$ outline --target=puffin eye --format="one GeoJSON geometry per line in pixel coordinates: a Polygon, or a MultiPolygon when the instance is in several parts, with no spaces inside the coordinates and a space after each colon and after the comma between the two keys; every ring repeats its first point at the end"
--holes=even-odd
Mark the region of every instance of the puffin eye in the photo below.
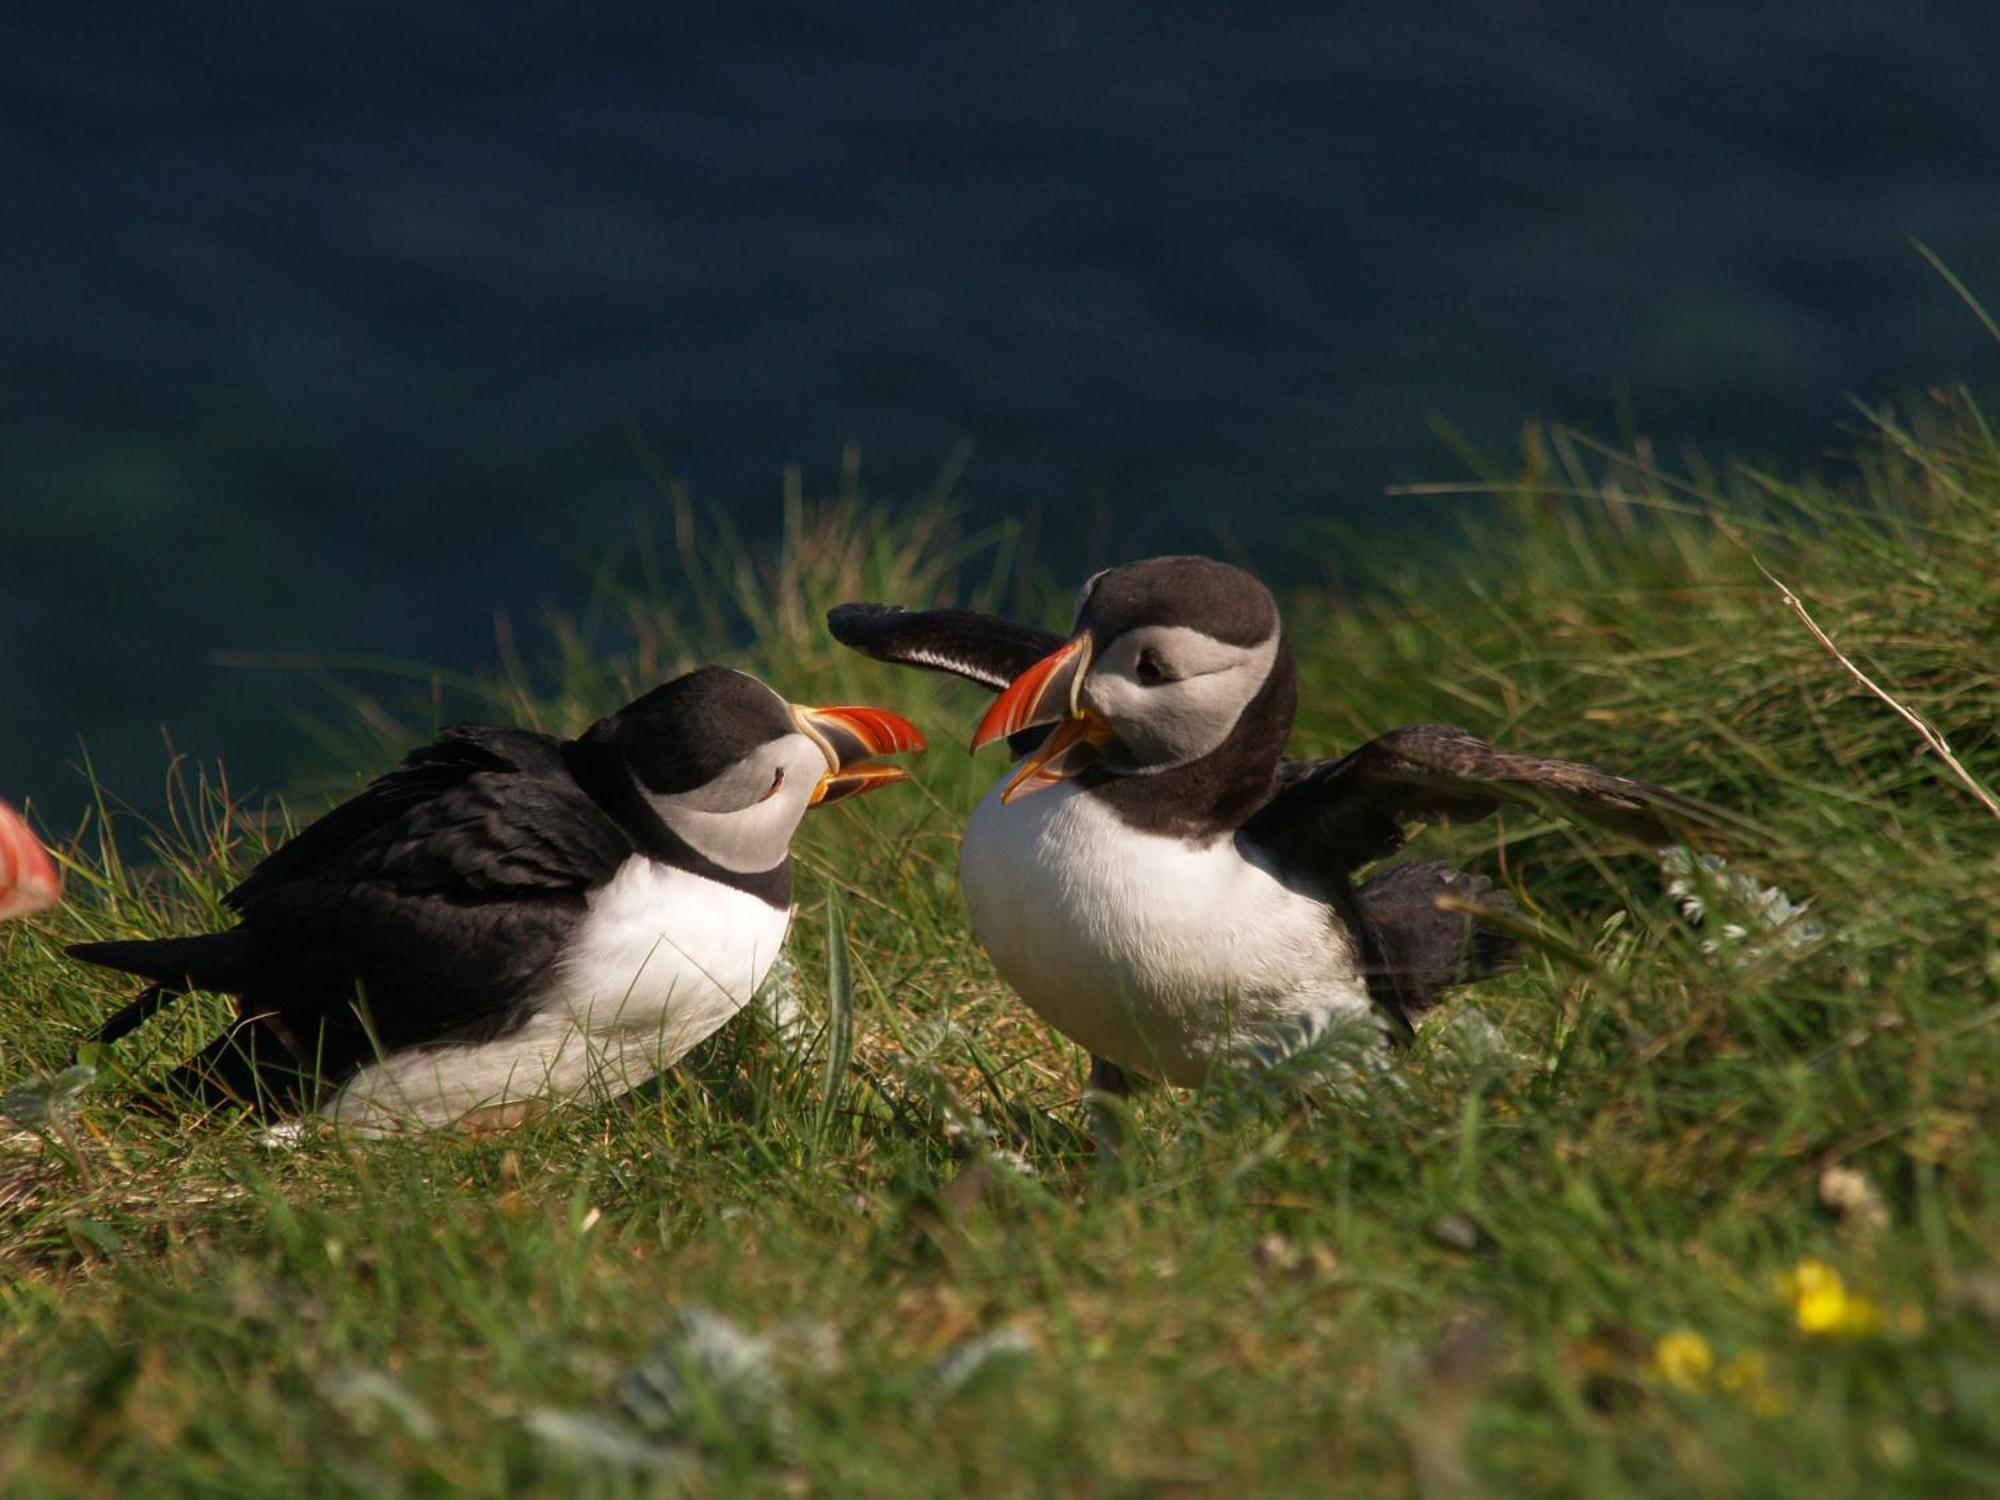
{"type": "Polygon", "coordinates": [[[776,795],[783,785],[785,777],[784,767],[780,766],[776,770],[770,785],[762,795],[757,799],[759,802],[766,801],[776,795]]]}
{"type": "Polygon", "coordinates": [[[1150,647],[1140,652],[1135,665],[1135,676],[1142,685],[1153,686],[1176,680],[1175,676],[1166,666],[1158,653],[1150,647]]]}

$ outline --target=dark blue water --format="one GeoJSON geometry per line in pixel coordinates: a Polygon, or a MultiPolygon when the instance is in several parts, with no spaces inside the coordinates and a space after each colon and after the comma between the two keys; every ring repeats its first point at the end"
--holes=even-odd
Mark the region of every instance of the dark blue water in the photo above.
{"type": "Polygon", "coordinates": [[[491,657],[492,615],[582,600],[574,555],[623,540],[652,493],[624,433],[637,428],[695,492],[764,529],[788,459],[828,482],[843,442],[861,443],[876,494],[916,493],[960,439],[977,444],[963,490],[975,514],[1108,512],[1114,554],[1201,537],[1218,518],[1274,564],[1320,519],[1371,515],[1386,481],[1458,472],[1426,427],[1432,412],[1497,445],[1529,414],[1643,428],[1658,438],[1802,459],[1838,442],[1846,392],[1882,398],[1940,378],[1991,379],[1997,351],[1907,243],[1915,235],[2000,302],[2000,4],[1350,4],[1198,11],[1082,5],[729,7],[221,3],[83,7],[11,3],[0,16],[0,794],[73,815],[79,739],[114,788],[156,804],[164,725],[184,750],[227,754],[240,782],[273,783],[299,768],[287,717],[311,690],[283,674],[212,666],[218,648],[382,653],[463,667],[491,657]]]}

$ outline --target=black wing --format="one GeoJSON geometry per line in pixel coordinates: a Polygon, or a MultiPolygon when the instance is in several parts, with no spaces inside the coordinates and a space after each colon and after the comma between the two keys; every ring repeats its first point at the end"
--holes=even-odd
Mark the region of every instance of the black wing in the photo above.
{"type": "Polygon", "coordinates": [[[229,1037],[207,1051],[186,1083],[203,1091],[244,1095],[267,1087],[296,1097],[303,1071],[336,1079],[381,1048],[498,1034],[545,979],[588,892],[610,878],[634,849],[624,832],[568,775],[557,740],[527,731],[460,725],[309,827],[264,860],[226,899],[243,919],[234,931],[194,938],[78,946],[77,956],[148,976],[160,983],[106,1026],[106,1039],[132,1026],[172,992],[206,988],[238,995],[241,1014],[274,1035],[262,1049],[288,1076],[229,1051],[229,1037]],[[366,1021],[355,1013],[357,994],[366,1002],[366,1021]]]}
{"type": "Polygon", "coordinates": [[[527,731],[465,726],[453,729],[277,851],[230,895],[266,969],[283,968],[295,994],[315,991],[303,970],[333,973],[333,1003],[345,1007],[357,980],[369,991],[377,1023],[386,1033],[433,1032],[501,1008],[540,978],[588,892],[609,879],[634,850],[629,838],[569,775],[556,739],[527,731]]]}
{"type": "Polygon", "coordinates": [[[264,898],[301,882],[361,869],[399,884],[435,888],[460,883],[470,895],[604,879],[629,850],[610,823],[568,777],[557,740],[532,731],[479,725],[446,727],[438,741],[411,752],[399,768],[378,778],[355,797],[328,812],[263,860],[224,900],[231,909],[247,915],[264,898]]]}
{"type": "Polygon", "coordinates": [[[1063,645],[1063,636],[969,610],[947,609],[908,611],[899,606],[856,602],[836,606],[826,616],[830,633],[843,644],[881,661],[951,673],[999,692],[1025,670],[1063,645]]]}
{"type": "Polygon", "coordinates": [[[1478,820],[1509,803],[1560,811],[1651,848],[1674,844],[1705,832],[1758,840],[1754,826],[1732,813],[1653,785],[1582,764],[1508,753],[1454,725],[1425,724],[1394,730],[1337,759],[1283,764],[1273,798],[1246,824],[1245,833],[1255,842],[1287,855],[1302,866],[1344,875],[1395,852],[1405,843],[1405,825],[1422,822],[1478,820]]]}

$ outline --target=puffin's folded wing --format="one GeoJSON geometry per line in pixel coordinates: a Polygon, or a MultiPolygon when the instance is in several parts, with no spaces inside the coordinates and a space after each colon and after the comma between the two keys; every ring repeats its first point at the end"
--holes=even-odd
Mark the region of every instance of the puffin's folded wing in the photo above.
{"type": "MultiPolygon", "coordinates": [[[[629,837],[568,773],[555,742],[523,735],[530,743],[500,746],[493,762],[468,761],[405,800],[352,840],[317,851],[320,857],[261,888],[262,867],[240,886],[238,908],[254,924],[290,904],[287,897],[314,897],[372,885],[406,896],[435,895],[459,904],[582,893],[609,880],[634,850],[629,837]]],[[[384,777],[377,789],[403,776],[427,774],[437,768],[427,763],[384,777]]],[[[295,846],[287,845],[266,864],[282,859],[295,846]]],[[[306,842],[320,824],[295,841],[306,842]]]]}
{"type": "MultiPolygon", "coordinates": [[[[502,777],[517,785],[528,778],[558,783],[565,774],[559,743],[549,736],[528,730],[482,725],[455,725],[444,728],[437,741],[411,751],[399,767],[376,778],[360,793],[324,814],[265,858],[224,899],[224,904],[238,913],[248,912],[261,898],[299,882],[345,868],[356,852],[382,840],[394,841],[398,822],[469,823],[488,814],[477,793],[502,777]]],[[[603,820],[569,819],[555,835],[561,840],[573,837],[573,825],[601,826],[603,820]]],[[[534,828],[525,828],[521,836],[537,837],[534,828]]]]}
{"type": "Polygon", "coordinates": [[[1395,852],[1405,841],[1405,827],[1412,823],[1478,821],[1508,803],[1557,812],[1605,828],[1644,847],[1656,848],[1711,834],[1757,841],[1756,827],[1733,813],[1659,787],[1579,763],[1509,753],[1454,725],[1424,724],[1394,730],[1337,759],[1287,763],[1280,768],[1277,791],[1245,830],[1255,841],[1294,851],[1314,863],[1346,873],[1395,852]]]}
{"type": "Polygon", "coordinates": [[[999,692],[1027,669],[1062,646],[1064,637],[973,611],[953,609],[909,611],[895,605],[855,602],[835,606],[826,616],[830,633],[841,643],[878,660],[950,673],[999,692]]]}
{"type": "Polygon", "coordinates": [[[270,879],[261,868],[240,889],[244,932],[253,938],[265,976],[237,989],[249,999],[262,998],[300,1034],[320,1019],[345,1024],[358,982],[368,998],[374,1040],[388,1049],[497,1024],[542,981],[590,892],[611,879],[635,848],[623,829],[566,774],[557,741],[509,730],[427,749],[370,789],[398,805],[345,842],[327,841],[270,879]],[[420,790],[399,779],[413,774],[426,782],[420,790]],[[300,982],[313,973],[333,977],[324,983],[300,982]]]}
{"type": "Polygon", "coordinates": [[[153,985],[99,1028],[94,1040],[113,1041],[189,988],[237,994],[240,1020],[175,1074],[175,1085],[206,1099],[306,1101],[316,1078],[338,1079],[382,1051],[442,1040],[472,1041],[509,1027],[547,974],[590,890],[610,879],[634,850],[624,830],[568,775],[558,741],[534,732],[473,726],[451,730],[273,852],[226,898],[243,923],[231,931],[184,938],[77,945],[74,956],[150,978],[153,985]]]}

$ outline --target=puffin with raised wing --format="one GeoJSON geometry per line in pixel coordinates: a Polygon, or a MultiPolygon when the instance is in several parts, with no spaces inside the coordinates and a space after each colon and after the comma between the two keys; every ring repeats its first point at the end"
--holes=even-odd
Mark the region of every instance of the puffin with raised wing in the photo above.
{"type": "Polygon", "coordinates": [[[784,942],[793,907],[789,843],[806,811],[905,778],[872,756],[925,748],[914,725],[882,708],[794,706],[747,673],[706,666],[654,689],[569,742],[523,728],[457,725],[271,853],[224,900],[241,921],[228,931],[188,937],[75,944],[72,955],[149,979],[148,989],[99,1028],[92,1040],[114,1042],[174,997],[198,989],[237,996],[235,1023],[171,1075],[170,1083],[208,1105],[246,1104],[272,1114],[312,1112],[371,1132],[413,1125],[510,1123],[547,1101],[624,1092],[673,1062],[731,1018],[755,993],[784,942]]]}
{"type": "Polygon", "coordinates": [[[1403,865],[1357,885],[1356,871],[1401,849],[1410,822],[1480,819],[1507,802],[1557,808],[1650,847],[1680,842],[1683,828],[1735,824],[1729,815],[1663,789],[1576,763],[1510,754],[1459,728],[1431,723],[1396,729],[1335,760],[1285,759],[1297,699],[1293,665],[1275,598],[1253,574],[1207,558],[1176,555],[1103,570],[1082,586],[1069,638],[966,611],[848,603],[828,614],[835,638],[876,659],[953,673],[999,694],[973,737],[973,750],[1005,737],[1019,758],[975,810],[962,843],[959,878],[974,931],[1000,973],[1034,1011],[1091,1052],[1095,1085],[1120,1092],[1135,1078],[1192,1086],[1242,1042],[1266,1032],[1372,1016],[1397,1036],[1448,987],[1486,976],[1506,954],[1507,940],[1472,923],[1463,906],[1511,904],[1484,879],[1433,860],[1403,865]]]}

